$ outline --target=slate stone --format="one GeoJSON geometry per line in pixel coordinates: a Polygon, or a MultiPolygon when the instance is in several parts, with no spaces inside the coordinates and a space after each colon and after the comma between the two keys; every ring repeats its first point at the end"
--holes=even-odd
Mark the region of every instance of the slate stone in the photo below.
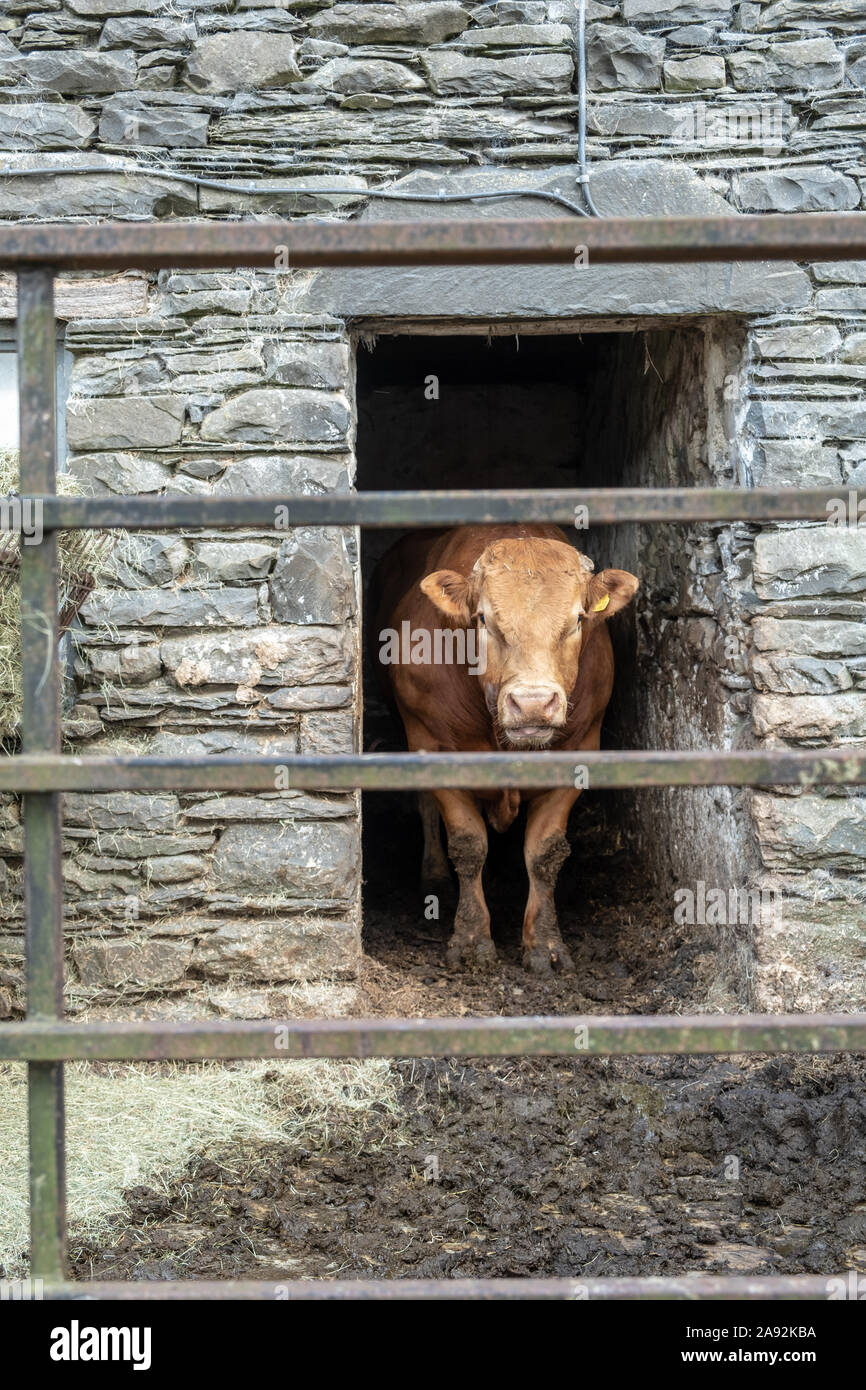
{"type": "Polygon", "coordinates": [[[190,545],[180,537],[169,532],[161,534],[157,533],[121,533],[114,545],[107,565],[107,577],[128,588],[150,587],[155,584],[171,586],[189,564],[190,545]]]}
{"type": "Polygon", "coordinates": [[[463,31],[469,23],[469,15],[462,5],[445,0],[426,0],[425,3],[391,4],[366,3],[348,4],[339,3],[314,15],[308,26],[311,37],[341,41],[349,44],[396,43],[413,43],[424,45],[440,43],[463,31]]]}
{"type": "Polygon", "coordinates": [[[138,986],[144,988],[163,986],[180,981],[185,974],[192,957],[192,944],[188,942],[150,939],[140,937],[133,940],[119,939],[92,940],[79,938],[74,941],[73,956],[81,984],[88,986],[138,986]]]}
{"type": "Polygon", "coordinates": [[[350,378],[350,364],[348,348],[344,342],[314,341],[308,338],[269,343],[264,346],[264,359],[268,379],[283,385],[335,390],[348,388],[350,378]]]}
{"type": "Polygon", "coordinates": [[[859,399],[844,401],[832,401],[771,399],[754,401],[749,408],[747,417],[749,429],[760,437],[786,439],[801,438],[855,440],[866,438],[866,403],[859,399]]]}
{"type": "MultiPolygon", "coordinates": [[[[521,133],[521,138],[534,134],[560,137],[569,133],[570,126],[556,117],[542,119],[518,110],[491,105],[483,107],[441,103],[434,107],[402,105],[388,111],[362,112],[326,107],[296,110],[258,109],[240,114],[230,112],[214,121],[210,136],[214,144],[247,144],[273,146],[276,141],[294,147],[385,145],[379,153],[394,158],[394,152],[411,144],[429,145],[446,140],[450,145],[482,142],[502,143],[521,133]]],[[[341,186],[341,179],[354,177],[345,174],[319,180],[341,186]]],[[[311,175],[309,181],[315,187],[316,179],[311,175]]],[[[291,177],[282,181],[291,185],[291,177]]]]}
{"type": "Polygon", "coordinates": [[[858,692],[847,692],[831,696],[788,696],[759,694],[755,696],[752,709],[754,730],[759,737],[773,737],[796,741],[835,740],[846,740],[866,737],[866,694],[858,692]]]}
{"type": "Polygon", "coordinates": [[[75,356],[69,376],[69,394],[73,396],[130,395],[153,389],[158,394],[165,389],[165,366],[158,358],[141,350],[139,352],[75,356]]]}
{"type": "Polygon", "coordinates": [[[231,824],[224,830],[213,856],[211,872],[213,887],[265,895],[288,902],[295,898],[319,898],[351,900],[357,888],[360,872],[360,838],[357,826],[338,821],[324,823],[308,822],[256,825],[231,824]]]}
{"type": "Polygon", "coordinates": [[[128,48],[140,51],[146,51],[154,48],[165,49],[175,46],[183,47],[195,37],[196,31],[194,24],[156,15],[157,16],[112,17],[107,20],[100,35],[99,49],[128,48]]]}
{"type": "Polygon", "coordinates": [[[754,658],[751,664],[751,672],[757,688],[763,692],[794,695],[822,695],[852,689],[853,679],[845,664],[837,660],[819,660],[808,657],[771,656],[754,658]]]}
{"type": "Polygon", "coordinates": [[[176,830],[180,812],[178,797],[172,793],[149,793],[122,791],[109,793],[65,793],[63,800],[64,821],[66,825],[106,830],[127,830],[166,832],[176,830]]]}
{"type": "Polygon", "coordinates": [[[672,24],[700,23],[715,20],[729,20],[733,7],[732,0],[622,0],[623,19],[629,23],[672,24]]]}
{"type": "Polygon", "coordinates": [[[854,364],[866,364],[866,333],[855,333],[846,337],[841,354],[842,361],[854,364]]]}
{"type": "Polygon", "coordinates": [[[353,796],[326,796],[302,793],[290,789],[278,795],[215,796],[212,800],[197,802],[187,807],[185,813],[187,820],[212,822],[239,821],[247,822],[345,819],[356,816],[357,806],[353,796]]]}
{"type": "Polygon", "coordinates": [[[298,527],[282,542],[269,586],[273,617],[279,623],[304,623],[343,624],[355,610],[354,576],[343,533],[334,528],[298,527]]]}
{"type": "Polygon", "coordinates": [[[281,916],[277,918],[224,920],[196,944],[192,963],[195,969],[210,980],[239,979],[259,981],[300,980],[340,977],[356,974],[359,952],[357,926],[349,921],[325,917],[299,918],[281,916]]]}
{"type": "Polygon", "coordinates": [[[163,215],[196,213],[198,207],[194,191],[164,175],[130,177],[108,157],[88,151],[74,154],[50,151],[31,154],[11,154],[3,157],[12,172],[0,181],[0,218],[58,220],[72,217],[138,218],[163,215]],[[63,165],[70,169],[70,174],[15,178],[15,165],[30,167],[63,165]],[[105,173],[76,175],[75,168],[85,164],[89,166],[104,165],[105,173]]]}
{"type": "Polygon", "coordinates": [[[665,36],[668,44],[684,48],[708,49],[712,47],[715,37],[713,29],[705,25],[699,24],[688,24],[670,31],[665,36]]]}
{"type": "Polygon", "coordinates": [[[866,798],[836,798],[807,794],[794,798],[757,793],[753,798],[753,811],[762,859],[771,867],[810,868],[818,863],[825,868],[859,869],[866,854],[866,798]]]}
{"type": "Polygon", "coordinates": [[[152,8],[151,0],[68,0],[68,7],[76,14],[86,16],[109,17],[120,15],[151,12],[152,8]]]}
{"type": "Polygon", "coordinates": [[[253,588],[233,588],[227,586],[214,590],[197,590],[187,587],[170,590],[158,588],[121,592],[98,589],[83,604],[79,614],[83,621],[94,626],[109,625],[119,627],[251,627],[257,623],[257,595],[253,588]]]}
{"type": "Polygon", "coordinates": [[[26,86],[61,93],[80,93],[95,94],[129,90],[135,83],[136,67],[134,54],[130,51],[106,53],[71,47],[66,49],[31,52],[14,56],[0,54],[0,82],[19,82],[26,86]]]}
{"type": "Polygon", "coordinates": [[[299,750],[301,754],[320,755],[351,753],[356,751],[355,738],[355,722],[352,710],[340,710],[304,714],[301,723],[299,750]]]}
{"type": "Polygon", "coordinates": [[[345,209],[360,206],[368,181],[360,176],[339,174],[331,175],[302,174],[270,178],[256,178],[257,193],[248,193],[248,183],[238,181],[232,191],[204,188],[200,190],[201,212],[233,212],[248,211],[286,216],[308,213],[322,215],[330,210],[345,209]],[[315,190],[321,188],[329,192],[307,192],[299,190],[315,190]]]}
{"type": "Polygon", "coordinates": [[[188,733],[158,731],[151,740],[150,751],[156,756],[195,758],[234,756],[269,756],[280,757],[291,756],[296,750],[296,739],[293,731],[287,733],[253,732],[229,728],[225,729],[210,729],[188,733]]]}
{"type": "Polygon", "coordinates": [[[461,49],[514,48],[567,47],[571,41],[572,31],[567,25],[539,23],[519,23],[509,24],[501,22],[488,28],[471,28],[452,41],[452,47],[461,49]]]}
{"type": "Polygon", "coordinates": [[[196,90],[236,92],[286,86],[300,80],[302,75],[297,65],[294,39],[287,33],[217,33],[196,41],[186,62],[185,81],[196,90]]]}
{"type": "Polygon", "coordinates": [[[793,653],[815,657],[866,656],[866,624],[837,620],[824,620],[808,619],[788,620],[757,616],[752,625],[753,640],[758,651],[787,654],[793,653]]]}
{"type": "Polygon", "coordinates": [[[249,455],[229,460],[224,474],[214,482],[213,491],[215,495],[290,494],[294,492],[305,494],[348,491],[350,484],[350,460],[345,456],[324,454],[311,456],[270,454],[265,456],[249,455]]]}
{"type": "Polygon", "coordinates": [[[752,475],[755,486],[772,487],[790,486],[809,487],[833,486],[842,481],[838,450],[834,447],[813,439],[765,440],[755,442],[752,463],[752,475]]]}
{"type": "Polygon", "coordinates": [[[800,359],[813,360],[837,351],[841,342],[841,335],[837,327],[831,324],[806,322],[793,325],[756,331],[753,339],[756,351],[762,357],[769,359],[800,359]]]}
{"type": "Polygon", "coordinates": [[[637,30],[605,25],[589,26],[587,33],[587,79],[590,90],[639,91],[658,90],[661,84],[662,66],[665,44],[663,39],[643,34],[637,30]]]}
{"type": "MultiPolygon", "coordinates": [[[[456,317],[485,320],[512,317],[577,317],[591,315],[741,312],[752,314],[804,307],[812,299],[812,286],[806,273],[789,262],[753,263],[592,267],[591,263],[579,267],[511,267],[506,277],[495,267],[450,267],[445,269],[379,268],[322,270],[298,296],[297,307],[310,312],[331,312],[343,317],[456,317]]],[[[592,172],[593,195],[604,215],[731,215],[731,206],[682,164],[660,159],[622,160],[595,163],[592,172]]],[[[562,171],[495,170],[446,175],[413,174],[395,186],[410,191],[441,190],[451,192],[507,186],[559,188],[578,199],[579,193],[562,171]]],[[[539,216],[539,204],[508,198],[469,209],[460,203],[448,207],[447,216],[462,218],[539,216]]],[[[362,213],[362,221],[436,217],[437,210],[411,203],[388,203],[387,210],[373,205],[362,213]]],[[[591,234],[577,224],[574,240],[591,234]]]]}
{"type": "Polygon", "coordinates": [[[778,3],[762,6],[760,20],[756,28],[762,31],[797,27],[803,21],[811,25],[819,19],[823,27],[836,22],[853,22],[862,25],[863,11],[861,0],[821,0],[820,12],[810,0],[778,0],[778,3]]]}
{"type": "Polygon", "coordinates": [[[106,144],[128,144],[132,146],[160,146],[168,148],[197,148],[207,145],[209,112],[192,107],[180,107],[176,105],[155,105],[129,94],[111,98],[103,104],[99,127],[99,139],[106,144]]]}
{"type": "Polygon", "coordinates": [[[96,128],[96,120],[80,106],[69,101],[62,104],[54,102],[23,102],[0,107],[0,148],[12,150],[81,148],[86,144],[96,128]]]}
{"type": "Polygon", "coordinates": [[[187,854],[172,854],[164,856],[154,855],[147,859],[145,869],[148,883],[169,884],[189,881],[201,876],[205,869],[206,863],[202,856],[187,854]]]}
{"type": "Polygon", "coordinates": [[[196,544],[191,573],[197,577],[217,579],[227,584],[247,579],[262,579],[267,577],[277,551],[276,545],[260,542],[259,541],[201,541],[196,544]]]}
{"type": "Polygon", "coordinates": [[[86,495],[113,493],[123,495],[144,494],[162,491],[171,481],[172,473],[168,465],[150,457],[143,457],[120,453],[107,452],[94,454],[78,455],[69,460],[69,471],[82,482],[86,495]]]}
{"type": "Polygon", "coordinates": [[[161,660],[181,688],[195,688],[204,684],[253,686],[259,684],[280,686],[313,683],[345,683],[350,679],[354,657],[354,640],[348,628],[298,625],[293,627],[260,627],[251,632],[205,633],[164,639],[160,648],[161,660]]]}
{"type": "Polygon", "coordinates": [[[866,283],[866,260],[852,260],[837,262],[819,262],[815,264],[814,269],[815,278],[819,283],[826,282],[837,282],[862,285],[866,283]]]}
{"type": "Polygon", "coordinates": [[[452,50],[434,50],[422,54],[422,66],[435,93],[445,96],[489,96],[527,94],[553,94],[570,91],[573,74],[573,61],[570,54],[557,52],[528,54],[517,57],[492,58],[460,54],[452,50]]]}
{"type": "Polygon", "coordinates": [[[67,437],[70,448],[80,450],[142,448],[166,446],[180,442],[185,409],[184,398],[170,395],[153,395],[128,398],[109,397],[90,399],[76,398],[69,402],[67,409],[67,437]]]}
{"type": "Polygon", "coordinates": [[[424,90],[426,85],[422,77],[405,64],[381,59],[367,59],[335,58],[321,65],[309,82],[309,86],[344,94],[390,92],[407,92],[424,90]]]}
{"type": "Polygon", "coordinates": [[[206,416],[201,426],[201,437],[207,441],[285,444],[290,441],[317,443],[344,441],[350,424],[350,410],[345,398],[338,395],[299,389],[263,388],[242,392],[206,416]]]}
{"type": "Polygon", "coordinates": [[[866,528],[820,525],[760,533],[755,542],[754,577],[756,590],[761,597],[770,599],[823,594],[859,593],[866,589],[866,528]]]}
{"type": "Polygon", "coordinates": [[[663,69],[665,90],[672,92],[699,92],[720,89],[726,85],[726,73],[724,59],[717,55],[703,55],[692,57],[665,61],[663,69]]]}
{"type": "Polygon", "coordinates": [[[802,212],[848,210],[859,207],[860,194],[856,181],[830,168],[799,167],[746,173],[737,176],[734,180],[734,194],[738,205],[743,212],[802,212]]]}
{"type": "Polygon", "coordinates": [[[840,85],[843,77],[844,55],[829,38],[814,38],[774,44],[764,51],[746,49],[727,55],[729,77],[733,86],[739,91],[793,90],[811,92],[840,85]]]}
{"type": "Polygon", "coordinates": [[[95,647],[88,652],[88,664],[93,677],[100,681],[116,681],[125,685],[144,684],[157,678],[162,670],[158,645],[141,645],[137,643],[126,647],[102,650],[95,647]]]}

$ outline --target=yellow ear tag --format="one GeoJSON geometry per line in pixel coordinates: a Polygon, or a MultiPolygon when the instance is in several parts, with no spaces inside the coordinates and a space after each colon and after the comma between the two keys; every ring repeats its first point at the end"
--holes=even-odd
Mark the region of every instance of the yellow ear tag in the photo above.
{"type": "Polygon", "coordinates": [[[595,604],[593,606],[591,610],[593,612],[600,612],[606,609],[609,604],[610,600],[609,594],[607,594],[595,604]]]}

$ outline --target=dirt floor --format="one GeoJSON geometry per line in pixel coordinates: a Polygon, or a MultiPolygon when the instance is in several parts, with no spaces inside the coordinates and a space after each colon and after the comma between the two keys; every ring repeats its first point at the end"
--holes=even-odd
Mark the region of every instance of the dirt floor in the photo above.
{"type": "MultiPolygon", "coordinates": [[[[705,1272],[772,1273],[866,1271],[866,1064],[859,1058],[505,1060],[498,1062],[415,1061],[399,1064],[401,1113],[396,1119],[372,1109],[364,1141],[349,1147],[335,1130],[327,1146],[313,1151],[283,1145],[203,1154],[161,1190],[133,1187],[107,1241],[76,1251],[74,1273],[83,1278],[582,1276],[705,1272]]],[[[365,911],[368,954],[353,1013],[371,1015],[676,1012],[705,1009],[712,943],[687,939],[646,895],[646,882],[614,834],[601,831],[591,797],[575,816],[576,849],[561,880],[564,936],[576,962],[576,976],[540,980],[523,972],[518,948],[523,891],[517,833],[492,849],[488,889],[501,963],[491,975],[450,975],[443,966],[448,910],[438,922],[425,920],[416,881],[420,833],[405,804],[381,794],[366,807],[369,865],[365,911]],[[384,833],[393,852],[380,852],[384,833]]]]}

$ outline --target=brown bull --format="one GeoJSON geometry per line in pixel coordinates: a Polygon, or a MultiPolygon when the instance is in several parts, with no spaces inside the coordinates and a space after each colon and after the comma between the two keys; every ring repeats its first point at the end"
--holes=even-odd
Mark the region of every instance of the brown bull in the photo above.
{"type": "MultiPolygon", "coordinates": [[[[620,569],[593,574],[592,563],[572,547],[559,527],[545,525],[465,526],[445,532],[409,534],[384,557],[379,571],[376,638],[389,630],[410,639],[379,650],[411,751],[598,750],[603,717],[613,688],[614,662],[606,621],[633,598],[639,580],[620,569]],[[449,661],[442,637],[464,633],[465,660],[449,661]]],[[[496,959],[481,878],[487,852],[487,823],[502,833],[514,822],[522,798],[528,802],[524,852],[530,887],[523,924],[524,962],[536,971],[573,968],[558,927],[553,896],[559,871],[569,852],[565,828],[579,788],[542,791],[507,789],[477,792],[441,790],[422,796],[425,848],[422,874],[429,882],[449,877],[439,834],[439,813],[447,829],[448,853],[459,880],[459,897],[448,961],[486,964],[496,959]]]]}

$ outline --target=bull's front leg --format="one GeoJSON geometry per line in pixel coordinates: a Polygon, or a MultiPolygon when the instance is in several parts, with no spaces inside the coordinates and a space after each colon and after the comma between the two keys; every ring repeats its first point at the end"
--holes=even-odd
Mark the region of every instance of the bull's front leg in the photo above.
{"type": "Polygon", "coordinates": [[[440,893],[444,889],[449,889],[451,883],[448,859],[443,848],[440,830],[440,812],[434,795],[428,791],[423,791],[418,794],[418,800],[423,832],[423,852],[421,872],[422,889],[426,892],[440,893]]]}
{"type": "Polygon", "coordinates": [[[529,879],[529,892],[523,926],[524,965],[540,974],[554,970],[571,973],[574,968],[571,958],[563,943],[558,925],[555,904],[555,888],[561,868],[570,852],[566,832],[569,813],[580,791],[567,788],[544,793],[531,801],[528,808],[524,847],[525,862],[529,879]]]}
{"type": "Polygon", "coordinates": [[[452,936],[448,945],[447,960],[450,967],[464,964],[488,967],[496,963],[496,954],[490,933],[490,917],[482,887],[482,871],[487,855],[487,833],[485,823],[474,797],[467,792],[436,790],[435,797],[447,831],[448,855],[458,876],[459,896],[452,936]]]}

